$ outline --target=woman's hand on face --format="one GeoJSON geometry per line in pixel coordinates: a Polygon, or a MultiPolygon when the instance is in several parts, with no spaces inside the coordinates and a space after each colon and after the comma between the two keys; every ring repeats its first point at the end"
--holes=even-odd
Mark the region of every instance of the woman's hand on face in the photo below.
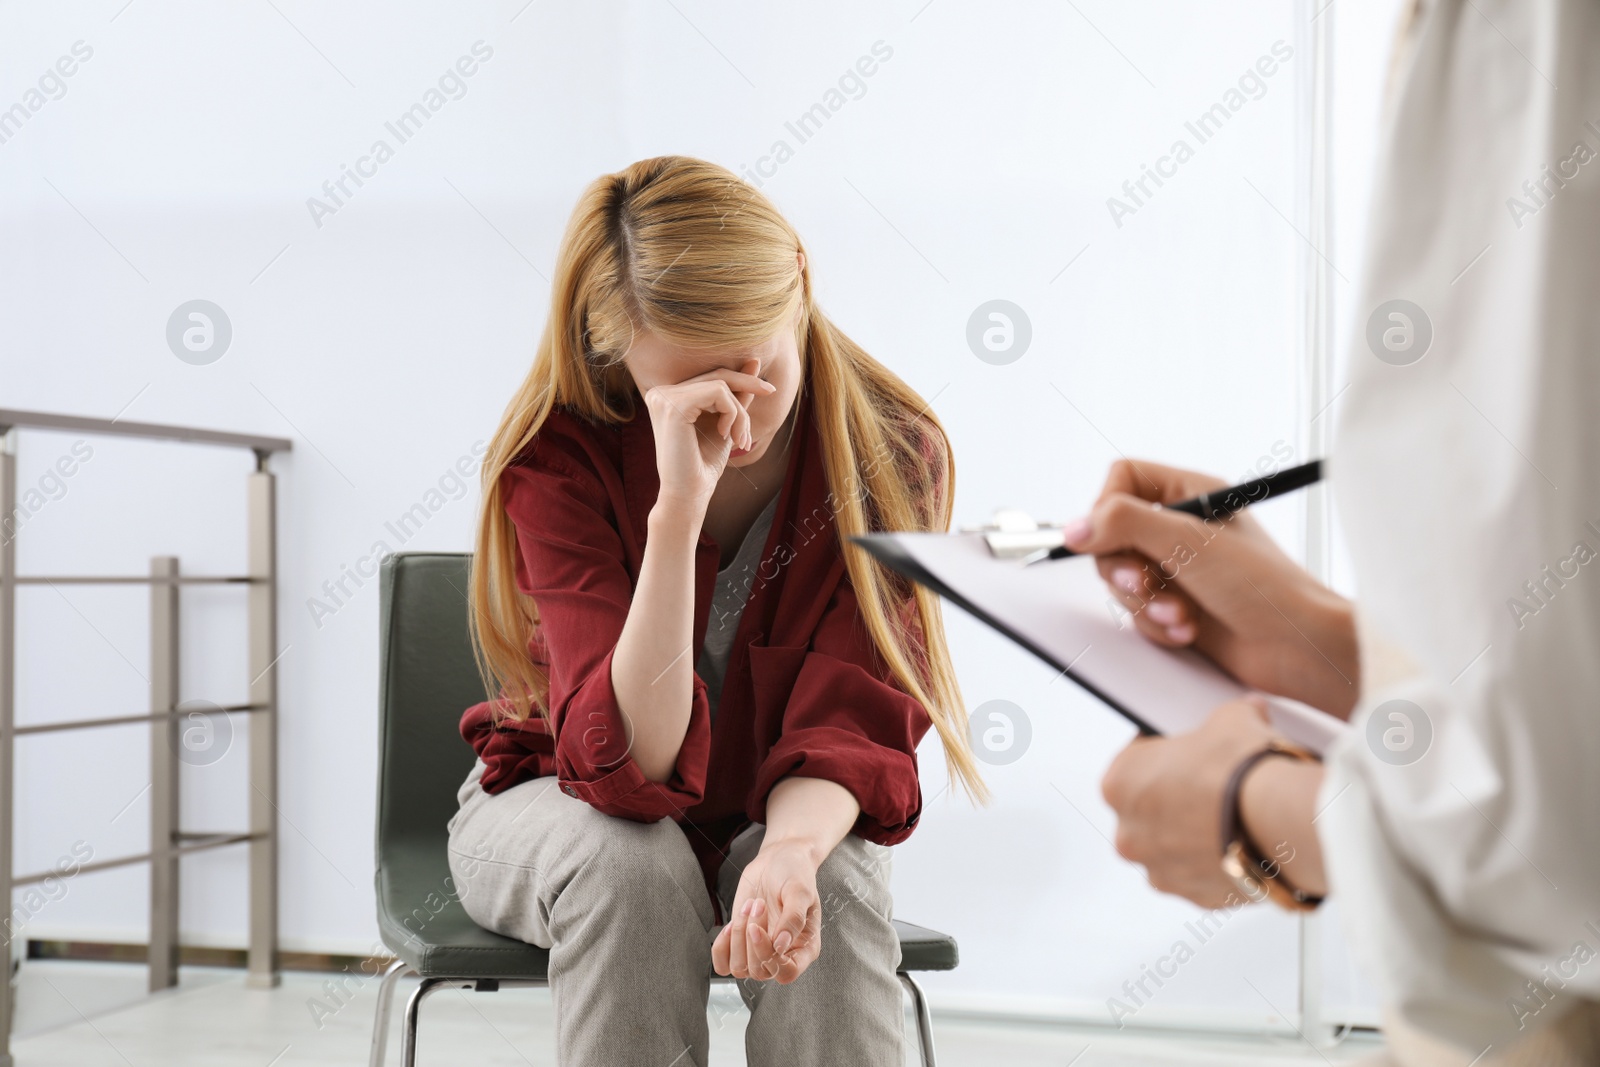
{"type": "Polygon", "coordinates": [[[1143,635],[1166,647],[1194,646],[1250,687],[1294,698],[1346,718],[1357,698],[1359,665],[1350,604],[1289,559],[1249,513],[1235,513],[1229,520],[1208,522],[1161,506],[1222,488],[1227,484],[1204,474],[1140,461],[1123,460],[1113,464],[1100,497],[1089,516],[1067,530],[1068,545],[1097,556],[1098,569],[1143,635]]]}
{"type": "Polygon", "coordinates": [[[821,944],[821,907],[815,882],[819,862],[810,846],[802,842],[768,841],[742,874],[731,911],[731,921],[720,930],[712,946],[713,968],[720,975],[761,980],[776,978],[780,984],[789,984],[799,977],[819,955],[821,944]]]}
{"type": "Polygon", "coordinates": [[[655,439],[661,498],[702,508],[709,501],[733,448],[748,448],[751,444],[748,405],[757,394],[771,393],[775,387],[754,374],[760,362],[751,358],[737,371],[719,368],[675,384],[655,386],[643,394],[655,439]]]}

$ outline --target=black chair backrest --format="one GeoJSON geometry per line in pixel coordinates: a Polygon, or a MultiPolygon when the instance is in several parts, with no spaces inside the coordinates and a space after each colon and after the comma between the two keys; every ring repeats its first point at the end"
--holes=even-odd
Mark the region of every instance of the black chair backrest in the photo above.
{"type": "Polygon", "coordinates": [[[387,843],[401,839],[433,838],[443,842],[446,822],[456,810],[456,792],[474,763],[474,753],[458,732],[459,718],[468,707],[487,699],[472,653],[466,603],[471,553],[401,552],[386,556],[380,570],[380,721],[377,811],[377,845],[380,858],[387,843]]]}

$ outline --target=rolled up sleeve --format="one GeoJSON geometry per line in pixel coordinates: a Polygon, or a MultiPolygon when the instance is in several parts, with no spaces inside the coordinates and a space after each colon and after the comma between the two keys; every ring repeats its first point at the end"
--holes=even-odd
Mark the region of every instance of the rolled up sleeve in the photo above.
{"type": "Polygon", "coordinates": [[[747,806],[751,819],[764,823],[767,799],[773,787],[786,776],[831,780],[849,790],[861,806],[854,832],[865,840],[888,845],[907,839],[920,816],[922,803],[915,750],[932,723],[923,705],[897,685],[871,640],[849,581],[841,579],[807,649],[752,648],[752,671],[758,686],[757,700],[782,700],[782,734],[760,767],[747,806]]]}
{"type": "Polygon", "coordinates": [[[533,598],[539,614],[539,642],[549,675],[548,712],[560,789],[607,814],[648,822],[680,814],[703,799],[709,751],[709,712],[704,682],[695,677],[690,721],[672,776],[663,784],[649,781],[630,754],[630,730],[611,683],[611,661],[632,601],[632,582],[603,484],[582,456],[563,452],[558,441],[542,441],[529,461],[507,467],[506,510],[518,533],[518,587],[533,598]]]}

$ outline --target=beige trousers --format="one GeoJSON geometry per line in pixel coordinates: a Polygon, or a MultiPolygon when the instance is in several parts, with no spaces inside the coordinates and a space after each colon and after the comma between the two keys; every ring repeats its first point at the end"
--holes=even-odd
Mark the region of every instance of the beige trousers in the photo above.
{"type": "Polygon", "coordinates": [[[1527,1035],[1504,1050],[1488,1049],[1474,1058],[1423,1033],[1409,1028],[1389,1017],[1385,1021],[1383,1030],[1387,1049],[1361,1061],[1358,1067],[1464,1067],[1470,1057],[1471,1067],[1593,1067],[1600,1062],[1600,1001],[1576,999],[1548,1025],[1527,1035]]]}
{"type": "MultiPolygon", "coordinates": [[[[554,778],[533,779],[491,796],[478,785],[484,766],[479,760],[459,790],[460,809],[448,823],[450,868],[466,914],[487,929],[549,949],[559,1064],[571,1067],[706,1067],[709,1041],[707,1013],[712,942],[718,929],[701,870],[682,828],[669,818],[649,824],[608,816],[561,792],[554,778]]],[[[823,910],[821,954],[794,983],[739,981],[738,986],[751,1015],[745,1033],[750,1067],[901,1067],[904,1021],[897,937],[890,922],[890,849],[850,834],[825,859],[816,876],[823,910]]],[[[758,852],[765,828],[757,824],[736,837],[716,887],[725,914],[731,906],[741,870],[758,852]]]]}

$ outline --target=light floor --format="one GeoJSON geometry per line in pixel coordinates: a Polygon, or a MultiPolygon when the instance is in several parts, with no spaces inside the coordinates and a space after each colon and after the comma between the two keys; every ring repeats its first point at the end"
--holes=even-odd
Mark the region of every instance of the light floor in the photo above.
{"type": "MultiPolygon", "coordinates": [[[[184,967],[179,988],[152,996],[144,994],[145,968],[139,965],[34,960],[24,962],[17,989],[17,1031],[12,1047],[17,1067],[318,1067],[367,1063],[377,981],[352,990],[336,1011],[323,986],[329,975],[286,971],[282,986],[271,991],[246,990],[241,971],[184,967]],[[317,999],[329,1007],[318,1016],[310,1006],[317,999]]],[[[1335,1049],[1319,1052],[1293,1041],[1252,1041],[942,1018],[934,1015],[940,1067],[1126,1067],[1352,1065],[1377,1047],[1370,1039],[1354,1038],[1335,1049]]],[[[554,1064],[551,1004],[544,990],[508,990],[493,994],[446,990],[426,1002],[419,1044],[418,1067],[466,1063],[478,1067],[543,1067],[554,1064]]],[[[710,1008],[713,1065],[744,1065],[742,1040],[744,1014],[732,989],[718,985],[710,1008]]],[[[398,1023],[403,999],[416,984],[410,979],[398,988],[388,1063],[399,1063],[398,1023]]],[[[908,1030],[908,1057],[914,1039],[908,1030]]]]}

